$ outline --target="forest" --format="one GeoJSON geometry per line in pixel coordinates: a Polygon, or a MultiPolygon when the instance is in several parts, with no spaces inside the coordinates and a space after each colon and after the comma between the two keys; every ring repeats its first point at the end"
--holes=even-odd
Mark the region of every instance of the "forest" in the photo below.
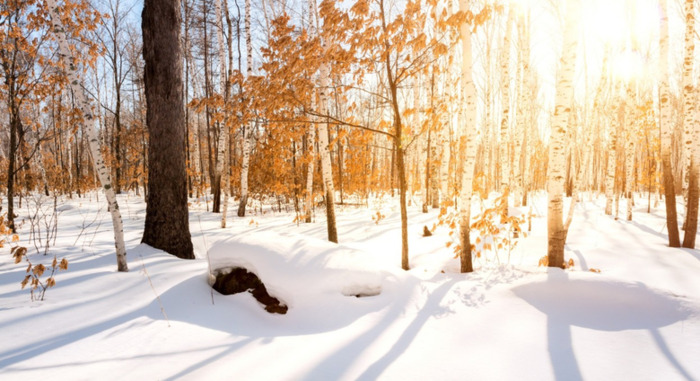
{"type": "Polygon", "coordinates": [[[222,379],[243,371],[246,379],[514,379],[528,373],[533,379],[700,379],[700,252],[697,248],[700,150],[700,49],[695,49],[700,2],[689,0],[4,0],[0,5],[0,270],[0,343],[0,379],[47,376],[119,379],[222,379]],[[163,358],[167,364],[148,365],[153,358],[163,358]]]}

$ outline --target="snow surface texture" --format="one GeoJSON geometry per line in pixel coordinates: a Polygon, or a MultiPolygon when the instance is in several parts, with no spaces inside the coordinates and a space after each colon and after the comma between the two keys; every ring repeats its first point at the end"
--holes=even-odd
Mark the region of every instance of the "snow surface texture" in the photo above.
{"type": "MultiPolygon", "coordinates": [[[[432,226],[438,210],[423,215],[415,206],[409,210],[411,271],[400,271],[400,234],[397,202],[385,200],[367,209],[340,208],[338,215],[339,246],[325,241],[325,219],[318,211],[314,224],[293,224],[293,214],[272,212],[231,219],[227,229],[219,229],[219,216],[206,212],[204,203],[193,201],[190,223],[198,259],[186,262],[139,243],[146,205],[135,196],[120,196],[130,273],[117,273],[110,219],[103,205],[104,198],[93,195],[60,203],[58,240],[49,252],[68,259],[69,269],[56,275],[57,286],[48,290],[44,302],[30,302],[28,290],[19,290],[26,266],[14,264],[7,248],[0,250],[0,380],[52,379],[207,380],[377,380],[551,380],[700,380],[700,250],[667,249],[662,205],[646,214],[646,204],[635,209],[634,221],[617,221],[603,214],[603,199],[578,204],[566,247],[566,259],[572,258],[577,265],[569,271],[536,267],[546,250],[545,196],[537,199],[532,231],[509,256],[488,254],[476,259],[474,274],[458,274],[459,262],[444,244],[450,239],[448,228],[439,226],[432,237],[422,237],[423,225],[432,226]],[[272,294],[290,306],[287,315],[270,315],[247,293],[225,296],[212,291],[207,282],[209,270],[242,265],[259,276],[272,294]],[[371,219],[378,209],[387,217],[376,223],[371,219]]],[[[28,242],[29,220],[21,227],[20,235],[34,262],[50,263],[28,242]]]]}

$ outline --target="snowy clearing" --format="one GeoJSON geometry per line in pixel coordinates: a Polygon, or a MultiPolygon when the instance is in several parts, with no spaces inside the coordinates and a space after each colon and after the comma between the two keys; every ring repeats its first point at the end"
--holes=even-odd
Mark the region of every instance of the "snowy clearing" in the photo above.
{"type": "Polygon", "coordinates": [[[45,258],[29,241],[30,221],[20,228],[21,244],[28,247],[31,261],[49,264],[54,254],[69,261],[68,270],[56,274],[57,285],[46,292],[46,300],[31,302],[28,289],[19,290],[27,264],[14,264],[6,246],[0,260],[0,380],[150,379],[351,380],[408,380],[615,379],[700,380],[700,250],[667,249],[662,204],[649,215],[641,198],[632,221],[615,220],[603,214],[603,198],[578,204],[567,242],[566,259],[574,259],[574,269],[565,270],[537,267],[538,261],[546,252],[545,198],[536,199],[532,231],[509,255],[475,257],[475,273],[459,274],[459,262],[445,245],[450,229],[439,226],[431,237],[422,237],[423,225],[431,226],[437,219],[437,209],[423,215],[417,206],[409,208],[411,271],[400,271],[400,228],[397,202],[387,200],[373,208],[338,207],[339,246],[325,241],[325,219],[319,211],[313,224],[295,224],[293,213],[266,213],[230,219],[227,229],[218,228],[220,216],[207,212],[203,203],[192,202],[189,222],[198,259],[187,262],[139,243],[146,206],[138,197],[121,195],[119,199],[124,219],[130,273],[117,273],[110,216],[93,194],[90,198],[67,200],[59,205],[57,242],[45,258]],[[208,286],[208,270],[240,265],[257,274],[271,293],[290,307],[286,315],[268,314],[247,292],[223,297],[208,286]],[[375,223],[372,218],[380,208],[386,217],[375,223]]]}

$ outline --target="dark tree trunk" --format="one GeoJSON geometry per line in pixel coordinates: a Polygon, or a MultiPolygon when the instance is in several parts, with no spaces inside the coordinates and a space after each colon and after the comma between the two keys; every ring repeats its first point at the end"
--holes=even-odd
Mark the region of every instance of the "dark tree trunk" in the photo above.
{"type": "Polygon", "coordinates": [[[17,129],[20,128],[18,118],[12,116],[10,123],[10,141],[9,160],[7,178],[7,198],[8,208],[7,215],[8,227],[12,233],[16,233],[14,221],[14,196],[15,190],[14,190],[16,166],[15,164],[17,149],[17,129]]]}
{"type": "Polygon", "coordinates": [[[663,173],[663,178],[665,194],[665,204],[666,210],[667,228],[669,240],[669,247],[680,247],[680,240],[677,219],[676,203],[674,185],[674,181],[671,168],[670,157],[662,157],[663,173]]]}
{"type": "Polygon", "coordinates": [[[431,162],[430,158],[431,144],[431,132],[429,128],[427,138],[426,156],[425,173],[425,179],[424,198],[424,202],[422,206],[422,213],[428,213],[428,206],[430,203],[430,180],[431,182],[430,176],[430,172],[431,162]]]}
{"type": "Polygon", "coordinates": [[[189,229],[184,145],[185,135],[182,83],[182,59],[179,39],[181,18],[179,0],[145,0],[142,20],[145,90],[147,105],[147,125],[149,132],[149,147],[148,151],[149,173],[146,219],[142,242],[184,259],[194,259],[192,242],[189,229]]]}

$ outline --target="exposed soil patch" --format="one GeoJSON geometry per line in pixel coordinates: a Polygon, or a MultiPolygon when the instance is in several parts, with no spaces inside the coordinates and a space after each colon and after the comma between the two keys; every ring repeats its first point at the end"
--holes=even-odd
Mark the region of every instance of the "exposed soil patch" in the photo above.
{"type": "Polygon", "coordinates": [[[217,271],[215,283],[212,287],[221,294],[230,295],[248,291],[251,293],[256,300],[265,306],[265,310],[270,313],[286,314],[288,307],[280,302],[278,299],[270,295],[265,286],[255,273],[248,272],[245,268],[237,267],[228,272],[221,270],[217,271]]]}

